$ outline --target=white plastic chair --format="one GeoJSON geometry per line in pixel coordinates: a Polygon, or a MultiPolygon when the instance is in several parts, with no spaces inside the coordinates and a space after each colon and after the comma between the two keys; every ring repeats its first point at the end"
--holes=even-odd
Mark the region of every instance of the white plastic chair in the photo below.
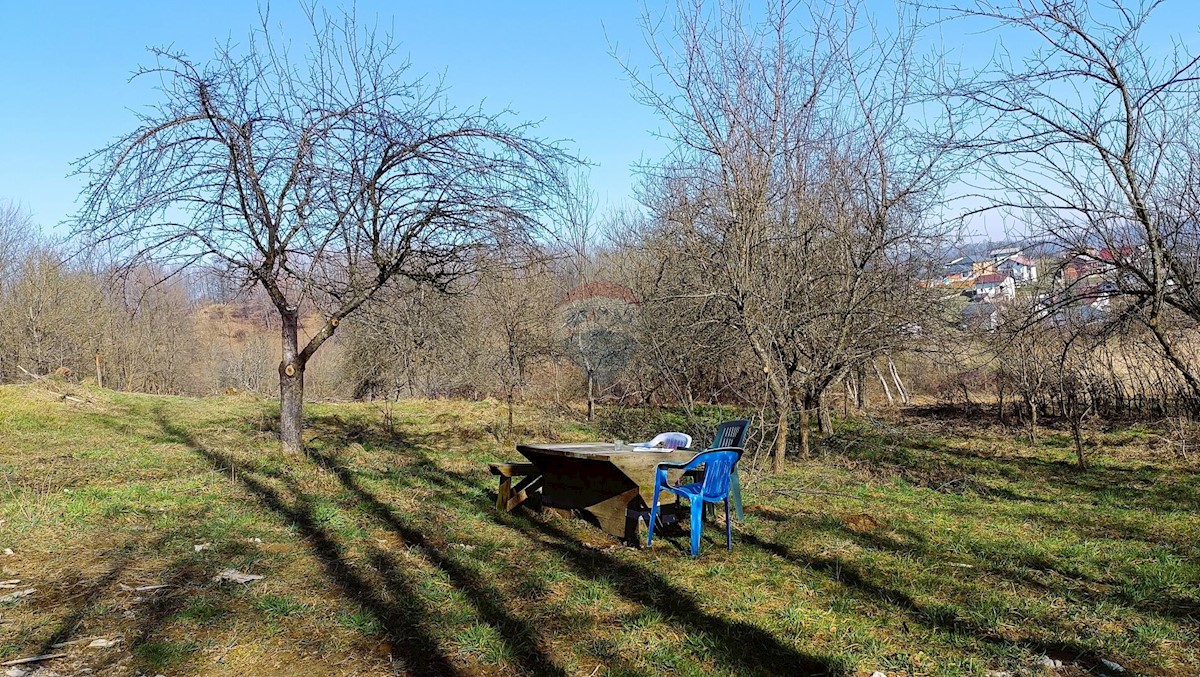
{"type": "Polygon", "coordinates": [[[692,439],[689,435],[679,432],[665,432],[657,435],[646,444],[650,447],[661,447],[672,450],[682,448],[689,448],[692,443],[692,439]]]}

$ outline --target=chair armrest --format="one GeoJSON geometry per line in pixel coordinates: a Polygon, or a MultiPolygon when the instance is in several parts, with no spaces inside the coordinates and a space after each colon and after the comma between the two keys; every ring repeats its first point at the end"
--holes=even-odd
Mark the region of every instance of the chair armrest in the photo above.
{"type": "Polygon", "coordinates": [[[659,469],[665,467],[686,470],[692,470],[703,464],[704,460],[701,458],[704,454],[715,451],[737,451],[741,453],[742,449],[735,447],[727,447],[723,448],[707,449],[700,451],[690,460],[685,463],[662,463],[658,464],[659,469]]]}
{"type": "Polygon", "coordinates": [[[717,451],[734,451],[738,453],[739,460],[745,449],[741,447],[722,447],[718,448],[707,449],[697,452],[696,456],[686,462],[665,462],[657,464],[656,469],[656,484],[666,484],[667,469],[676,469],[686,471],[695,469],[704,464],[704,460],[702,456],[707,453],[717,451]]]}

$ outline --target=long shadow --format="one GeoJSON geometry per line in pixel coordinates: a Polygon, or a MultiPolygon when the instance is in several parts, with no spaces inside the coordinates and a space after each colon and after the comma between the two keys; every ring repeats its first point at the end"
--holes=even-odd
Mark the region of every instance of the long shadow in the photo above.
{"type": "Polygon", "coordinates": [[[743,533],[740,540],[744,544],[775,556],[787,562],[824,573],[837,582],[904,612],[910,618],[934,631],[951,631],[970,636],[1001,649],[1011,646],[1025,648],[1035,654],[1070,660],[1077,666],[1094,674],[1102,674],[1104,669],[1099,656],[1094,651],[1075,642],[1045,642],[1034,640],[1010,641],[992,630],[972,621],[955,616],[936,606],[920,604],[906,592],[877,584],[867,579],[854,563],[844,561],[839,558],[812,557],[796,553],[784,545],[760,539],[752,533],[743,533]]]}
{"type": "MultiPolygon", "coordinates": [[[[1122,581],[1113,578],[1095,577],[1067,568],[1063,564],[1044,557],[1032,557],[1027,553],[1019,552],[1001,553],[1001,560],[1006,555],[1018,564],[996,563],[994,553],[982,553],[972,550],[971,554],[975,559],[975,572],[984,573],[1008,580],[1014,585],[1035,588],[1038,595],[1047,593],[1065,597],[1072,597],[1092,605],[1104,602],[1121,605],[1171,621],[1194,624],[1200,619],[1200,604],[1193,600],[1174,597],[1158,597],[1151,600],[1135,599],[1121,589],[1122,581]],[[1034,576],[1033,571],[1049,572],[1063,579],[1063,585],[1052,585],[1034,576]],[[1096,587],[1118,588],[1110,592],[1097,592],[1096,587]]],[[[872,531],[867,532],[850,530],[839,522],[819,519],[802,521],[792,517],[789,523],[809,531],[820,531],[850,540],[868,550],[893,552],[925,562],[941,562],[946,557],[918,531],[901,526],[896,529],[905,539],[900,539],[872,531]]],[[[762,546],[765,542],[748,533],[749,540],[762,546]]],[[[840,571],[847,565],[842,561],[836,568],[840,571]]],[[[784,552],[776,551],[777,555],[788,557],[784,552]]],[[[778,549],[784,547],[770,544],[778,549]]]]}
{"type": "Polygon", "coordinates": [[[405,667],[424,675],[451,676],[459,672],[420,623],[426,612],[417,603],[417,592],[412,582],[381,553],[373,553],[371,561],[385,566],[379,572],[386,583],[387,596],[343,559],[341,545],[314,518],[310,499],[292,481],[282,478],[296,505],[292,508],[278,491],[255,477],[253,469],[203,445],[189,432],[171,423],[160,409],[154,412],[159,425],[164,432],[202,457],[216,470],[224,473],[234,469],[238,481],[262,504],[299,530],[316,559],[321,563],[328,579],[338,586],[345,596],[371,612],[381,623],[405,667]]]}
{"type": "MultiPolygon", "coordinates": [[[[386,524],[407,542],[421,547],[426,558],[445,573],[455,586],[467,593],[468,599],[485,622],[497,629],[509,647],[515,651],[520,663],[543,675],[566,675],[565,671],[553,662],[540,646],[541,638],[530,623],[513,615],[506,607],[503,594],[495,587],[486,583],[479,574],[447,557],[439,550],[429,545],[423,535],[405,523],[395,510],[363,487],[349,469],[319,454],[313,454],[314,458],[324,463],[336,476],[344,488],[350,491],[371,514],[386,524]]],[[[446,477],[446,484],[451,485],[456,483],[446,477]]],[[[466,485],[465,480],[456,484],[466,485]]]]}
{"type": "MultiPolygon", "coordinates": [[[[929,486],[928,473],[920,474],[932,466],[942,471],[952,470],[956,474],[977,480],[987,491],[1002,494],[1008,489],[994,485],[997,472],[1013,481],[1031,481],[1050,489],[1067,488],[1093,495],[1104,493],[1124,503],[1155,511],[1200,510],[1200,484],[1189,475],[1164,483],[1156,480],[1173,477],[1167,468],[1123,466],[1107,464],[1080,470],[1068,459],[1049,459],[1032,456],[995,456],[968,449],[948,448],[918,436],[910,437],[894,433],[867,435],[849,433],[841,436],[843,444],[830,448],[828,455],[876,464],[883,463],[906,469],[914,486],[929,486]],[[1142,489],[1137,484],[1153,480],[1154,486],[1142,489]],[[881,438],[891,444],[879,444],[881,438]]],[[[1045,498],[1012,493],[1004,498],[1045,503],[1045,498]]]]}
{"type": "MultiPolygon", "coordinates": [[[[149,598],[137,607],[136,615],[137,623],[131,635],[127,636],[128,649],[136,652],[138,647],[153,641],[163,629],[166,620],[182,608],[198,585],[206,585],[210,575],[192,558],[185,556],[168,563],[162,570],[171,573],[170,577],[158,583],[169,586],[159,591],[145,593],[149,598]]],[[[123,657],[120,653],[101,654],[90,666],[95,670],[101,670],[102,675],[106,669],[114,669],[123,657]]],[[[192,653],[198,648],[194,645],[187,645],[187,653],[192,653]]]]}
{"type": "MultiPolygon", "coordinates": [[[[49,654],[54,645],[71,640],[78,629],[80,624],[87,616],[87,609],[98,601],[118,583],[121,576],[136,558],[136,544],[132,541],[128,541],[117,548],[120,554],[115,562],[97,579],[87,584],[72,606],[72,610],[58,625],[54,632],[45,638],[38,649],[38,654],[49,654]]],[[[151,544],[150,548],[160,547],[165,541],[164,537],[151,544]]]]}
{"type": "Polygon", "coordinates": [[[597,550],[584,547],[569,534],[547,523],[531,520],[516,513],[497,517],[496,523],[514,530],[539,547],[548,548],[562,557],[575,572],[592,580],[603,582],[627,600],[657,611],[669,622],[688,634],[704,636],[714,649],[713,659],[740,675],[843,675],[849,672],[845,667],[787,645],[770,633],[750,623],[729,620],[706,612],[697,598],[672,585],[660,575],[597,550]]]}

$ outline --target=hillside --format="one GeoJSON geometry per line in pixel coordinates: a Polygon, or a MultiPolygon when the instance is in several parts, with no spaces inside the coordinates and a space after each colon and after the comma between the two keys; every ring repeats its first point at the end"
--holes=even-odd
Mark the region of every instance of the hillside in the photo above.
{"type": "MultiPolygon", "coordinates": [[[[243,395],[197,399],[118,394],[51,384],[0,388],[0,549],[2,595],[33,588],[29,595],[0,602],[0,663],[29,655],[66,653],[43,664],[58,673],[202,675],[339,674],[724,674],[984,674],[990,671],[1037,672],[1046,658],[1065,662],[1058,675],[1095,673],[1111,660],[1138,674],[1193,674],[1200,670],[1200,485],[1194,463],[1158,464],[1151,431],[1115,430],[1102,434],[1091,471],[1073,471],[1068,437],[1050,434],[1038,450],[1021,449],[1005,431],[910,417],[905,424],[839,422],[840,434],[821,442],[819,460],[791,462],[785,476],[765,478],[746,468],[747,520],[736,527],[733,553],[723,550],[723,530],[709,524],[699,560],[686,557],[686,532],[670,531],[649,550],[622,546],[585,522],[526,511],[498,514],[486,461],[517,457],[495,434],[503,408],[487,403],[408,401],[393,405],[314,405],[308,410],[312,457],[287,459],[274,449],[272,403],[243,395]],[[226,568],[264,577],[245,584],[213,581],[226,568]],[[96,637],[120,641],[108,648],[85,648],[96,637]]],[[[593,439],[601,435],[577,423],[523,409],[521,438],[593,439]]]]}

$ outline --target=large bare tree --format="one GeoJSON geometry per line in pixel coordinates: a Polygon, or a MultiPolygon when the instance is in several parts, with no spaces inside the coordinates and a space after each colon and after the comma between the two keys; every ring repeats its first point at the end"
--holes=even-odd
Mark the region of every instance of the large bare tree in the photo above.
{"type": "MultiPolygon", "coordinates": [[[[1028,234],[1085,257],[1106,282],[1115,303],[1106,323],[1112,332],[1125,332],[1131,319],[1145,328],[1163,355],[1177,368],[1200,402],[1200,371],[1178,338],[1180,323],[1194,327],[1200,320],[1200,131],[1195,117],[1200,105],[1200,56],[1179,41],[1165,40],[1149,29],[1162,0],[1115,0],[1106,4],[1078,0],[979,0],[936,7],[942,20],[953,20],[964,32],[984,28],[992,34],[1014,38],[1024,47],[1020,53],[1008,52],[999,41],[990,62],[947,83],[947,102],[963,125],[972,128],[971,151],[980,165],[978,188],[986,209],[1012,210],[1031,227],[1028,234]]],[[[1095,294],[1096,276],[1081,276],[1059,299],[1071,305],[1082,293],[1095,294]]]]}
{"type": "Polygon", "coordinates": [[[771,3],[760,19],[739,2],[680,2],[670,16],[669,30],[650,16],[644,26],[656,63],[647,75],[629,69],[641,100],[660,114],[676,147],[672,156],[648,172],[647,201],[660,227],[675,231],[683,252],[676,264],[697,267],[706,285],[690,291],[722,304],[760,364],[777,418],[773,465],[779,471],[788,445],[790,413],[799,409],[802,454],[808,452],[807,415],[828,388],[857,365],[902,343],[933,303],[915,287],[930,235],[926,217],[948,177],[947,144],[931,144],[909,113],[916,107],[924,118],[937,111],[917,84],[919,72],[911,57],[915,34],[904,20],[889,35],[858,24],[859,3],[771,3]]]}
{"type": "Polygon", "coordinates": [[[190,265],[221,264],[263,288],[281,317],[283,353],[279,366],[282,444],[288,452],[300,452],[305,365],[341,323],[392,278],[401,277],[436,285],[471,272],[495,239],[522,239],[534,228],[565,184],[562,168],[573,161],[554,144],[534,138],[529,125],[508,123],[509,115],[452,108],[440,83],[413,77],[397,58],[395,39],[359,25],[351,14],[333,17],[308,10],[311,37],[304,57],[294,56],[265,18],[244,49],[224,46],[202,64],[179,52],[154,48],[155,64],[136,75],[158,81],[162,99],[142,115],[137,129],[80,160],[78,170],[89,179],[73,229],[89,244],[116,247],[130,264],[153,258],[174,270],[190,265]],[[315,326],[311,336],[302,336],[302,326],[315,326]]]}

